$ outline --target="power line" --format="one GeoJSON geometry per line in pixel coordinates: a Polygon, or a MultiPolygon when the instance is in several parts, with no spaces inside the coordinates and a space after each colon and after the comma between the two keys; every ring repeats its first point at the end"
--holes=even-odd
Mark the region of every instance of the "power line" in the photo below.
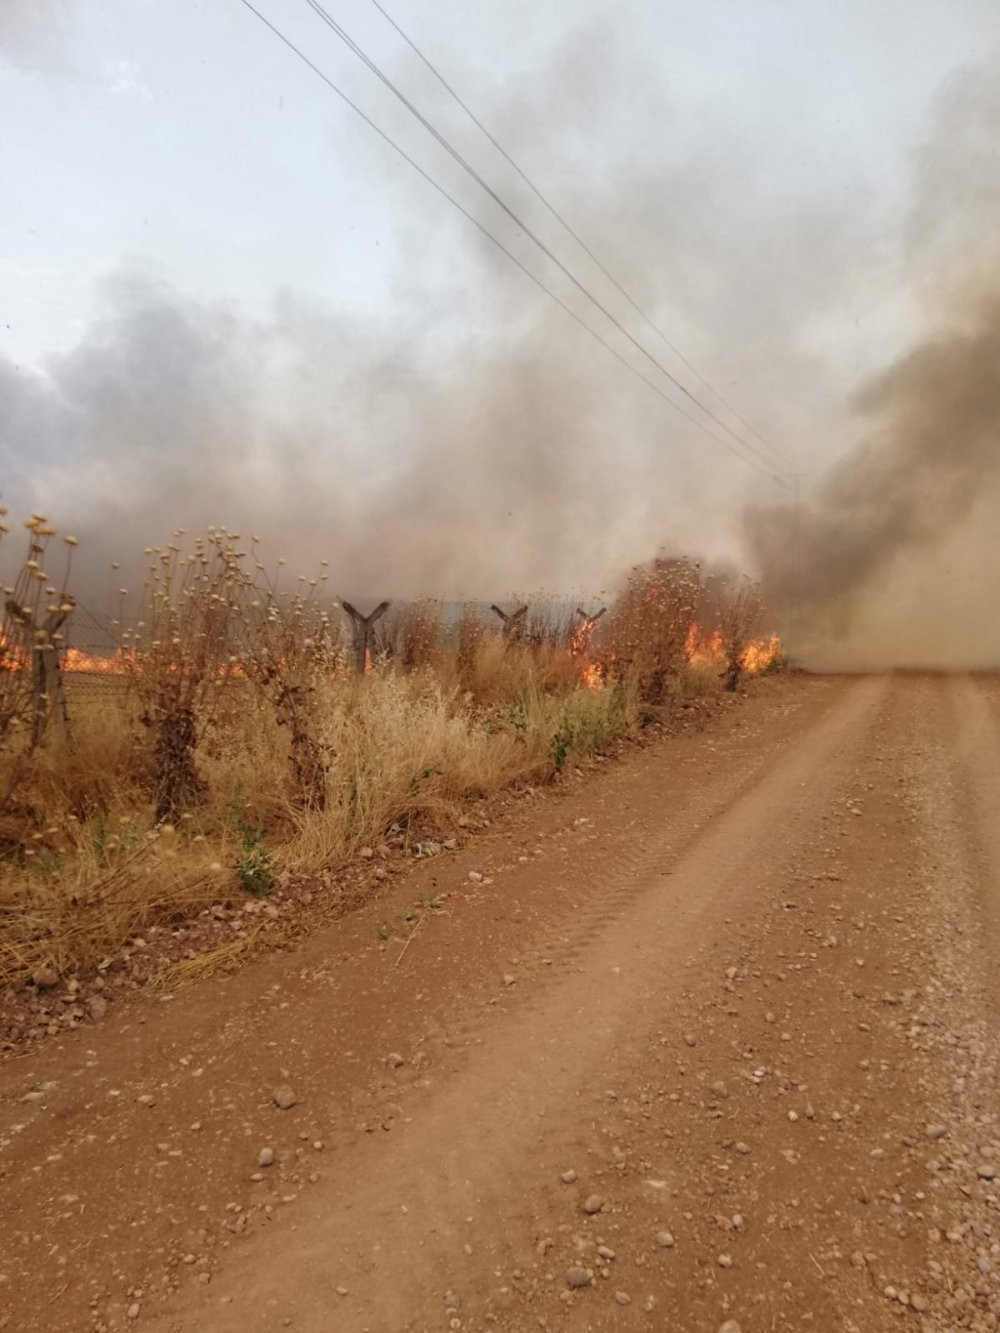
{"type": "Polygon", "coordinates": [[[778,466],[788,466],[788,461],[778,448],[765,439],[713,385],[684,354],[618,280],[580,235],[480,119],[435,65],[378,0],[370,0],[373,5],[500,154],[612,285],[652,330],[698,380],[731,414],[748,431],[769,451],[778,466]]]}
{"type": "Polygon", "coordinates": [[[718,435],[669,396],[592,327],[483,224],[479,219],[425,170],[397,143],[288,37],[249,0],[239,1],[289,50],[304,64],[390,147],[412,167],[429,185],[451,204],[479,231],[570,317],[675,411],[746,464],[762,472],[781,487],[787,488],[784,480],[768,466],[734,448],[730,441],[718,435]]]}
{"type": "Polygon", "coordinates": [[[708,407],[659,361],[576,276],[538,235],[505,201],[499,194],[380,68],[317,0],[306,0],[307,4],[319,17],[393,94],[445,150],[490,197],[503,212],[526,234],[545,255],[642,355],[698,408],[762,463],[771,467],[775,466],[751,443],[736,432],[720,417],[708,407]]]}

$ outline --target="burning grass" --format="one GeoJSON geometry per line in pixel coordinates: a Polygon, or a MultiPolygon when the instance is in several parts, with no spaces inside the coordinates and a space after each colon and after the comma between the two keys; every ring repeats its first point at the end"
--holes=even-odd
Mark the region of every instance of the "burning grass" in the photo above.
{"type": "MultiPolygon", "coordinates": [[[[699,583],[693,566],[662,562],[635,572],[607,615],[514,605],[503,617],[470,607],[451,625],[432,601],[395,609],[382,625],[369,670],[356,674],[336,604],[322,597],[323,579],[300,580],[286,593],[235,535],[216,529],[205,538],[152,551],[139,613],[117,615],[119,642],[95,663],[59,644],[48,649],[43,691],[16,626],[0,663],[0,698],[18,700],[19,711],[0,741],[0,985],[17,984],[47,969],[82,975],[151,928],[169,928],[222,901],[266,894],[280,877],[321,875],[397,829],[410,830],[416,840],[447,835],[468,802],[517,783],[542,783],[687,697],[721,690],[720,673],[760,670],[775,658],[776,642],[750,639],[746,614],[728,635],[725,621],[708,634],[696,628],[699,583]]],[[[15,583],[5,594],[20,608],[17,590],[31,589],[35,579],[15,583]]],[[[71,605],[64,583],[50,596],[59,608],[71,605]]]]}

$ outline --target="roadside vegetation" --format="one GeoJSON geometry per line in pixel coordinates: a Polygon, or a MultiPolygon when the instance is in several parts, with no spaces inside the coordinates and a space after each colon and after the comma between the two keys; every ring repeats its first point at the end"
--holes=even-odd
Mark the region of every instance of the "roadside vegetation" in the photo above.
{"type": "Polygon", "coordinates": [[[269,572],[256,545],[220,528],[151,550],[141,595],[117,594],[108,647],[96,656],[73,648],[72,537],[60,537],[42,515],[34,515],[4,588],[0,649],[0,987],[92,969],[150,926],[170,924],[231,898],[265,898],[281,878],[315,876],[344,864],[391,835],[415,849],[447,837],[470,802],[517,783],[541,784],[695,697],[709,696],[777,663],[778,641],[758,638],[763,611],[755,588],[746,582],[706,585],[690,562],[659,560],[633,571],[611,607],[572,611],[538,600],[492,609],[469,604],[449,620],[432,600],[389,607],[374,626],[345,618],[324,573],[283,584],[280,566],[269,572]]]}

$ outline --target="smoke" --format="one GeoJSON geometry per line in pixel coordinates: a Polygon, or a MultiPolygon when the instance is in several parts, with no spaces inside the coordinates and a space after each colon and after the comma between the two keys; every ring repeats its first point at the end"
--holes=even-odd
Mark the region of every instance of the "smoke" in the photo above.
{"type": "Polygon", "coordinates": [[[918,154],[914,202],[904,250],[931,325],[923,340],[855,394],[853,405],[863,429],[861,441],[835,464],[799,505],[755,506],[748,511],[745,528],[772,603],[788,610],[794,650],[808,665],[846,667],[898,665],[987,666],[1000,664],[1000,629],[984,608],[983,592],[995,588],[1000,572],[1000,273],[995,239],[1000,203],[995,171],[986,171],[1000,127],[999,61],[966,73],[942,97],[935,129],[918,154]]]}
{"type": "Polygon", "coordinates": [[[650,456],[626,443],[634,429],[645,443],[654,406],[636,401],[597,354],[564,355],[554,318],[546,313],[510,340],[463,348],[434,346],[282,297],[267,320],[251,320],[229,308],[194,302],[144,276],[121,274],[106,286],[105,312],[76,349],[35,375],[0,365],[0,406],[8,492],[24,509],[37,507],[81,540],[79,575],[89,596],[102,590],[106,566],[168,539],[175,526],[195,529],[218,523],[264,538],[267,555],[306,572],[327,558],[343,591],[390,595],[500,595],[516,587],[600,588],[608,572],[649,554],[665,533],[662,512],[648,489],[650,456]]]}
{"type": "Polygon", "coordinates": [[[23,71],[53,73],[65,68],[64,40],[69,27],[71,14],[74,7],[73,0],[0,0],[0,63],[4,60],[23,71]]]}
{"type": "MultiPolygon", "coordinates": [[[[736,514],[771,484],[681,420],[445,208],[449,245],[438,246],[437,204],[430,201],[428,229],[416,230],[415,184],[381,163],[391,200],[402,199],[400,255],[385,314],[352,315],[285,291],[263,313],[186,294],[134,263],[105,281],[93,321],[70,352],[29,370],[0,361],[0,444],[5,502],[17,511],[38,508],[79,538],[80,595],[104,602],[108,565],[169,539],[173,529],[219,524],[261,536],[269,556],[305,573],[329,559],[338,590],[350,596],[503,596],[518,589],[597,592],[662,546],[711,558],[737,556],[736,514]]],[[[497,120],[506,139],[664,327],[768,434],[834,416],[836,395],[809,338],[816,313],[865,277],[869,219],[784,193],[778,205],[750,168],[751,147],[713,123],[678,130],[666,145],[647,130],[670,119],[659,74],[590,31],[566,46],[556,71],[507,88],[497,120]],[[540,119],[550,126],[539,161],[530,160],[540,119]],[[530,89],[559,89],[559,104],[533,102],[530,89]],[[739,193],[740,227],[732,227],[725,202],[739,193]],[[776,386],[791,379],[802,385],[793,403],[776,386]]],[[[599,276],[580,265],[606,301],[621,304],[599,276]]],[[[536,207],[533,222],[555,240],[556,228],[536,207]]],[[[673,366],[668,350],[647,332],[648,343],[673,366]]]]}

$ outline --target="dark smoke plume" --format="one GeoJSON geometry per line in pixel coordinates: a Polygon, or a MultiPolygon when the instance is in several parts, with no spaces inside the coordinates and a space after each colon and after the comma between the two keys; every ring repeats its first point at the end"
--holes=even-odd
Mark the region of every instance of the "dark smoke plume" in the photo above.
{"type": "Polygon", "coordinates": [[[967,517],[975,502],[992,487],[1000,470],[1000,296],[987,296],[951,332],[939,334],[900,361],[857,395],[857,408],[873,423],[870,438],[836,465],[800,509],[787,505],[751,511],[747,525],[770,593],[781,606],[805,598],[810,621],[823,620],[832,631],[847,628],[854,604],[906,549],[936,544],[967,517]]]}
{"type": "Polygon", "coordinates": [[[1000,60],[994,57],[962,72],[941,93],[930,135],[916,153],[912,208],[902,239],[902,258],[926,313],[928,331],[919,343],[853,396],[862,441],[838,461],[800,504],[749,509],[746,532],[771,600],[786,613],[793,648],[807,664],[852,667],[900,665],[1000,666],[1000,627],[987,608],[1000,579],[1000,265],[995,244],[1000,215],[1000,184],[995,155],[1000,132],[1000,60]]]}

